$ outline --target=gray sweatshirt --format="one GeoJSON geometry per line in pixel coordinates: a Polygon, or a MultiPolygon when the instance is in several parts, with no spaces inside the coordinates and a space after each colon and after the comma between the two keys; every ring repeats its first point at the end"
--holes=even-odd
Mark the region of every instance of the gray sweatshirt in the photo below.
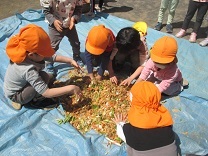
{"type": "MultiPolygon", "coordinates": [[[[38,63],[26,58],[23,62],[18,64],[10,62],[7,69],[4,80],[4,90],[5,96],[10,98],[12,96],[17,92],[22,90],[25,85],[29,83],[39,94],[43,94],[48,88],[47,84],[43,81],[39,74],[39,73],[45,66],[45,61],[40,62],[38,63]]],[[[53,57],[48,58],[44,59],[50,62],[53,62],[56,56],[55,54],[53,57]]]]}

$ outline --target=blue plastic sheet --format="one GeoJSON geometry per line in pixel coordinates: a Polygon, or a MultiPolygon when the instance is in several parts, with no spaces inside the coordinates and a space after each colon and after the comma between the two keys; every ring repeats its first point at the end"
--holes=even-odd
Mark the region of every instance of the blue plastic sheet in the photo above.
{"type": "MultiPolygon", "coordinates": [[[[36,110],[24,108],[19,111],[14,110],[8,100],[4,95],[2,87],[0,89],[0,113],[0,155],[20,155],[25,156],[32,155],[45,156],[49,155],[92,156],[98,156],[102,155],[113,156],[126,156],[126,148],[125,144],[120,145],[110,144],[104,135],[99,134],[92,130],[84,135],[80,134],[74,127],[69,124],[58,125],[56,120],[64,117],[61,107],[50,111],[40,110],[36,110]]],[[[178,64],[184,76],[189,82],[189,88],[184,90],[179,96],[167,98],[164,103],[171,113],[174,120],[174,130],[176,134],[178,144],[183,155],[188,154],[204,155],[208,154],[208,121],[208,84],[206,80],[208,76],[207,47],[201,47],[197,44],[191,43],[183,39],[177,39],[179,47],[177,56],[179,61],[178,64]]],[[[0,21],[0,51],[1,55],[0,70],[0,87],[3,86],[4,77],[9,60],[6,55],[5,48],[9,37],[14,34],[18,33],[20,28],[30,23],[36,24],[42,27],[48,32],[47,24],[44,20],[41,10],[28,10],[23,13],[4,19],[0,21]]],[[[122,28],[128,26],[132,26],[133,22],[103,13],[98,13],[94,19],[92,19],[83,15],[80,22],[76,25],[81,44],[81,52],[84,52],[84,44],[88,32],[94,25],[103,24],[109,28],[116,34],[122,28]]],[[[149,27],[147,38],[148,47],[150,48],[158,38],[168,34],[156,31],[149,27]]],[[[57,53],[66,56],[72,56],[72,51],[68,40],[64,38],[57,53]]],[[[59,79],[71,68],[65,66],[57,65],[55,69],[59,72],[57,78],[59,79]]]]}

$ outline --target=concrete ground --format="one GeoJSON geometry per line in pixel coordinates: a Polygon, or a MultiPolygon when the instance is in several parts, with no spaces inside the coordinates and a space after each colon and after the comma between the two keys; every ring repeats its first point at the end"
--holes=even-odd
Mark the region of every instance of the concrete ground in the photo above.
{"type": "MultiPolygon", "coordinates": [[[[149,27],[154,28],[154,27],[157,22],[157,18],[160,5],[160,1],[152,0],[104,0],[105,4],[104,2],[103,12],[122,18],[132,21],[136,22],[137,21],[145,21],[148,25],[149,27]]],[[[16,13],[21,13],[28,9],[41,9],[39,2],[39,0],[6,0],[1,0],[0,3],[0,20],[13,15],[16,13]]],[[[189,1],[187,0],[181,0],[177,8],[173,24],[174,30],[173,34],[175,34],[179,31],[184,19],[188,6],[189,1]]],[[[201,28],[199,33],[197,42],[199,42],[205,38],[206,36],[205,32],[208,25],[208,23],[205,19],[204,21],[201,28]]],[[[167,12],[166,12],[164,20],[164,26],[162,30],[160,31],[165,32],[166,32],[165,26],[167,19],[167,12]]],[[[183,38],[188,39],[192,29],[191,28],[187,30],[189,33],[183,38]]],[[[195,19],[195,16],[190,24],[190,27],[192,27],[194,23],[195,19]]]]}

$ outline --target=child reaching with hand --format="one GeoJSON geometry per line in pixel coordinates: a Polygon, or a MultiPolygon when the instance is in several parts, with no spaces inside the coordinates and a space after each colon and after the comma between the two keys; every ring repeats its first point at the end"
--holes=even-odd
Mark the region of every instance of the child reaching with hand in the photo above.
{"type": "Polygon", "coordinates": [[[87,69],[89,76],[91,79],[92,80],[94,79],[101,80],[105,71],[107,69],[110,58],[111,53],[114,47],[115,41],[115,37],[112,31],[104,26],[105,25],[97,25],[99,26],[94,26],[89,32],[87,37],[86,44],[85,57],[87,69]],[[98,75],[95,77],[94,78],[93,71],[93,67],[99,67],[98,71],[98,75]]]}
{"type": "Polygon", "coordinates": [[[117,84],[118,82],[117,78],[115,74],[116,72],[116,74],[124,70],[125,68],[125,64],[129,63],[127,64],[131,67],[128,71],[127,70],[128,74],[134,73],[132,75],[123,81],[120,85],[125,85],[128,84],[129,86],[133,79],[134,79],[139,76],[143,68],[145,63],[148,59],[149,58],[149,54],[146,41],[147,29],[147,24],[144,22],[137,22],[132,26],[134,27],[128,27],[121,29],[118,33],[116,37],[116,47],[113,51],[111,55],[108,70],[109,70],[110,80],[115,83],[117,84]]]}
{"type": "Polygon", "coordinates": [[[134,84],[130,91],[130,97],[131,105],[130,109],[128,113],[128,119],[129,123],[126,123],[126,117],[122,114],[116,114],[112,120],[116,123],[117,129],[117,134],[127,145],[127,155],[130,156],[177,156],[177,147],[175,143],[175,135],[172,127],[173,121],[170,113],[164,106],[160,104],[161,94],[157,87],[151,82],[146,81],[142,81],[134,84]]]}
{"type": "Polygon", "coordinates": [[[6,48],[6,52],[10,60],[5,76],[4,81],[4,92],[6,96],[12,101],[12,105],[15,109],[19,110],[24,105],[31,103],[33,103],[33,106],[37,108],[41,108],[43,107],[37,103],[41,100],[50,99],[54,97],[58,97],[67,94],[76,94],[82,97],[82,93],[79,87],[74,85],[70,85],[62,87],[54,88],[50,88],[50,84],[53,76],[41,70],[45,68],[45,61],[53,62],[57,62],[68,63],[79,69],[77,62],[70,58],[57,55],[53,54],[56,52],[52,48],[50,44],[50,40],[48,35],[42,28],[38,26],[33,24],[29,24],[21,29],[18,34],[10,38],[7,44],[6,48]]]}
{"type": "Polygon", "coordinates": [[[182,74],[180,70],[177,65],[177,61],[178,61],[176,56],[178,48],[178,46],[176,40],[172,37],[167,36],[163,36],[163,37],[157,40],[154,44],[150,52],[150,58],[145,65],[144,69],[142,70],[141,74],[138,79],[137,82],[144,81],[150,81],[154,83],[158,88],[160,92],[165,94],[168,95],[176,95],[180,93],[183,89],[183,86],[188,86],[187,82],[186,81],[186,85],[183,80],[182,74]]]}

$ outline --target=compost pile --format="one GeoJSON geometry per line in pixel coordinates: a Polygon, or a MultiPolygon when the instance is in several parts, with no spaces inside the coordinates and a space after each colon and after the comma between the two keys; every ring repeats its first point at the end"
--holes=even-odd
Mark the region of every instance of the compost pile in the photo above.
{"type": "Polygon", "coordinates": [[[106,75],[102,81],[91,81],[89,77],[84,72],[80,72],[76,70],[70,70],[68,75],[69,79],[65,82],[55,82],[54,85],[56,87],[72,84],[79,86],[82,89],[83,97],[81,98],[74,95],[70,96],[63,96],[59,99],[63,106],[66,112],[64,120],[58,120],[59,124],[69,122],[77,129],[84,134],[85,133],[92,129],[97,131],[99,133],[103,134],[112,140],[118,143],[122,142],[116,134],[116,126],[112,119],[115,113],[120,113],[127,114],[130,107],[129,99],[128,96],[128,92],[130,88],[125,86],[121,86],[113,84],[106,75]]]}

